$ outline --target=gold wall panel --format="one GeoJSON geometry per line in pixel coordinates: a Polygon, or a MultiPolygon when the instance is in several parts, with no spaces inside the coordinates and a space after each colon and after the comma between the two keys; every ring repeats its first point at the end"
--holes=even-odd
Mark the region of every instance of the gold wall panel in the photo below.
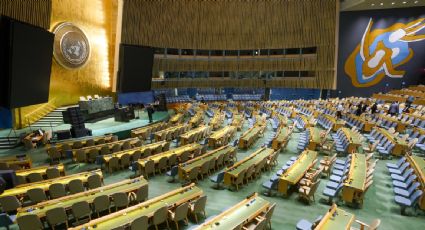
{"type": "MultiPolygon", "coordinates": [[[[53,60],[52,63],[50,89],[49,102],[57,107],[67,105],[76,104],[82,95],[111,95],[111,78],[113,70],[113,59],[115,51],[116,18],[117,0],[36,0],[32,1],[28,0],[2,0],[0,3],[0,12],[9,16],[34,24],[41,26],[52,31],[54,26],[61,22],[72,22],[83,30],[88,38],[91,46],[91,53],[88,61],[82,68],[76,69],[66,69],[53,60]]],[[[46,104],[41,104],[21,108],[14,113],[14,126],[19,127],[25,125],[24,117],[28,114],[41,115],[33,112],[40,110],[40,114],[49,110],[37,109],[41,107],[46,107],[46,104]]]]}
{"type": "MultiPolygon", "coordinates": [[[[315,61],[310,60],[270,62],[241,60],[237,63],[221,62],[206,63],[202,61],[180,62],[173,60],[155,60],[154,69],[154,75],[158,71],[172,70],[189,71],[194,69],[208,71],[241,69],[263,71],[274,69],[285,70],[313,70],[317,73],[315,78],[306,80],[311,87],[320,88],[334,88],[335,70],[336,28],[338,17],[338,0],[259,0],[255,1],[229,0],[206,1],[200,0],[159,0],[155,1],[147,0],[128,0],[124,2],[121,42],[128,44],[170,48],[226,50],[318,47],[315,61]]],[[[294,84],[293,81],[279,80],[278,85],[289,87],[296,85],[305,85],[304,83],[294,84]]],[[[196,81],[199,87],[204,83],[196,81]]]]}

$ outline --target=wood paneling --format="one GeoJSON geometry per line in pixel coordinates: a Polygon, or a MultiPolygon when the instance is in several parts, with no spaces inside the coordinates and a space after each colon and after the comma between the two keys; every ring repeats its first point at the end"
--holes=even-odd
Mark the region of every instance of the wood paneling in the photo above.
{"type": "Polygon", "coordinates": [[[0,14],[2,14],[30,24],[38,26],[46,29],[50,29],[50,17],[52,6],[52,0],[0,0],[0,14]]]}
{"type": "MultiPolygon", "coordinates": [[[[307,81],[307,85],[319,88],[333,88],[335,65],[336,22],[338,11],[338,1],[334,0],[265,0],[261,1],[225,0],[208,1],[196,0],[159,0],[155,1],[147,0],[128,0],[124,2],[122,32],[122,43],[157,47],[218,50],[288,48],[317,47],[317,57],[313,60],[302,59],[298,60],[272,61],[250,61],[242,60],[235,62],[216,61],[212,62],[195,60],[182,62],[166,59],[156,59],[154,65],[154,74],[163,71],[177,70],[186,71],[222,71],[238,69],[259,71],[275,69],[282,70],[311,70],[316,71],[316,77],[307,81]]],[[[295,84],[288,80],[280,80],[279,85],[290,87],[295,84]]],[[[305,86],[304,82],[296,85],[305,86]]],[[[199,86],[204,83],[196,81],[199,86]]]]}

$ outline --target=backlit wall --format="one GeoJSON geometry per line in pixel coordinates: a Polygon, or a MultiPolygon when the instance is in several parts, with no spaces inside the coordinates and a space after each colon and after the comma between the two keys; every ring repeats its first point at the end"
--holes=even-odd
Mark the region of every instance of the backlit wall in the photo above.
{"type": "Polygon", "coordinates": [[[407,85],[423,83],[425,76],[425,7],[369,11],[341,12],[340,18],[339,41],[338,70],[337,86],[338,90],[334,96],[368,96],[374,93],[381,92],[385,92],[395,88],[397,89],[407,85]]]}

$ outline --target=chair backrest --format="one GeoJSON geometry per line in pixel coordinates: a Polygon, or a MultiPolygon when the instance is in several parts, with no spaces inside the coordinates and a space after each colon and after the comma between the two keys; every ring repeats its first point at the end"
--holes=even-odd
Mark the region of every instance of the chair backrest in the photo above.
{"type": "Polygon", "coordinates": [[[100,152],[101,150],[101,155],[105,155],[110,154],[110,150],[108,146],[102,146],[100,152]]]}
{"type": "Polygon", "coordinates": [[[207,161],[203,163],[200,170],[202,174],[207,174],[209,169],[209,162],[207,161]]]}
{"type": "Polygon", "coordinates": [[[81,201],[79,202],[73,203],[71,207],[73,215],[75,218],[79,219],[83,217],[90,216],[91,214],[91,209],[89,203],[86,201],[81,201]]]}
{"type": "Polygon", "coordinates": [[[63,184],[59,183],[54,183],[49,186],[49,194],[51,199],[54,199],[59,198],[65,196],[66,196],[66,192],[65,187],[63,184]]]}
{"type": "Polygon", "coordinates": [[[73,179],[75,180],[70,181],[68,185],[69,191],[72,194],[79,193],[84,191],[84,188],[82,180],[78,179],[73,179]]]}
{"type": "Polygon", "coordinates": [[[78,149],[83,147],[83,145],[81,141],[75,141],[73,144],[72,148],[74,149],[78,149]]]}
{"type": "Polygon", "coordinates": [[[121,151],[121,146],[118,144],[114,144],[112,150],[112,152],[116,152],[121,151]]]}
{"type": "Polygon", "coordinates": [[[115,206],[115,207],[119,208],[124,207],[128,207],[129,203],[129,200],[127,194],[123,192],[119,192],[111,195],[113,202],[115,206]]]}
{"type": "Polygon", "coordinates": [[[33,172],[35,173],[31,173],[27,175],[27,177],[30,183],[42,181],[43,179],[42,175],[40,174],[42,173],[33,172]]]}
{"type": "Polygon", "coordinates": [[[76,151],[76,160],[79,162],[85,162],[87,159],[87,155],[84,150],[80,149],[76,151]]]}
{"type": "Polygon", "coordinates": [[[121,157],[121,165],[124,167],[128,167],[130,164],[130,157],[132,157],[128,154],[123,154],[121,157]]]}
{"type": "Polygon", "coordinates": [[[192,212],[196,214],[197,213],[205,212],[204,211],[206,206],[207,196],[201,196],[201,197],[194,201],[193,207],[193,211],[192,212]]]}
{"type": "Polygon", "coordinates": [[[420,183],[418,182],[413,183],[408,189],[409,195],[410,196],[420,185],[420,183]]]}
{"type": "Polygon", "coordinates": [[[180,204],[180,205],[176,207],[175,212],[174,220],[177,221],[182,220],[187,217],[187,215],[189,207],[189,203],[188,202],[184,202],[186,203],[180,204]]]}
{"type": "Polygon", "coordinates": [[[243,181],[245,177],[245,175],[247,171],[248,170],[242,170],[238,175],[238,177],[236,179],[235,184],[241,184],[243,181]]]}
{"type": "Polygon", "coordinates": [[[145,173],[149,174],[154,172],[155,170],[155,164],[153,160],[148,160],[145,164],[145,173]]]}
{"type": "Polygon", "coordinates": [[[130,229],[133,230],[147,230],[148,228],[148,217],[146,216],[142,216],[135,219],[131,222],[130,229]]]}
{"type": "Polygon", "coordinates": [[[17,222],[20,230],[35,230],[39,229],[39,230],[43,229],[43,225],[37,215],[33,214],[27,214],[29,215],[24,215],[17,218],[17,222]]]}
{"type": "Polygon", "coordinates": [[[69,220],[68,219],[65,209],[62,207],[58,207],[46,211],[46,218],[48,222],[51,226],[54,226],[58,224],[65,223],[69,220]]]}
{"type": "Polygon", "coordinates": [[[17,210],[17,209],[21,207],[21,204],[18,199],[14,196],[3,196],[5,197],[0,197],[0,206],[2,207],[3,211],[7,213],[9,212],[13,212],[17,210]]]}
{"type": "Polygon", "coordinates": [[[110,205],[110,200],[108,195],[101,195],[96,197],[95,197],[93,201],[94,208],[95,212],[99,212],[98,213],[109,209],[110,205]]]}
{"type": "Polygon", "coordinates": [[[381,220],[379,219],[374,219],[370,225],[369,224],[368,230],[374,230],[378,229],[379,225],[380,227],[381,220]]]}
{"type": "Polygon", "coordinates": [[[47,200],[47,197],[43,189],[41,188],[32,188],[34,189],[29,189],[27,192],[27,194],[30,200],[34,203],[39,203],[39,202],[47,200]]]}
{"type": "Polygon", "coordinates": [[[153,224],[156,225],[163,223],[167,219],[168,211],[167,206],[163,206],[155,211],[153,215],[153,224]]]}
{"type": "Polygon", "coordinates": [[[148,197],[148,186],[147,184],[142,186],[136,191],[136,201],[139,202],[144,202],[148,197]]]}
{"type": "Polygon", "coordinates": [[[55,167],[51,167],[51,168],[46,169],[46,174],[48,179],[52,179],[60,177],[60,173],[59,169],[55,167]]]}
{"type": "Polygon", "coordinates": [[[88,147],[93,146],[95,145],[95,141],[92,139],[88,139],[86,142],[86,146],[88,147]]]}
{"type": "Polygon", "coordinates": [[[161,170],[165,168],[166,168],[168,159],[165,155],[164,157],[161,158],[158,163],[158,168],[161,170]]]}
{"type": "Polygon", "coordinates": [[[171,155],[168,159],[168,163],[171,167],[172,166],[176,165],[177,161],[177,156],[178,155],[175,154],[171,155]]]}
{"type": "Polygon", "coordinates": [[[192,170],[190,170],[187,176],[187,179],[191,181],[195,180],[196,179],[197,179],[199,172],[200,171],[199,168],[192,168],[192,170]]]}
{"type": "Polygon", "coordinates": [[[87,178],[88,186],[89,189],[94,189],[102,186],[102,181],[101,176],[97,174],[92,174],[94,175],[91,175],[87,178]]]}
{"type": "Polygon", "coordinates": [[[423,193],[424,192],[420,190],[416,190],[412,195],[410,198],[410,200],[412,204],[412,206],[416,205],[417,202],[422,195],[423,193]]]}

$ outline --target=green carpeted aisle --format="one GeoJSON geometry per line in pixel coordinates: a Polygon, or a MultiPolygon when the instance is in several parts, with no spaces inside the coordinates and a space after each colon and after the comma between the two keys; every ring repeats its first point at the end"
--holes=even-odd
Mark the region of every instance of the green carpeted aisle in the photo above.
{"type": "MultiPolygon", "coordinates": [[[[206,211],[208,216],[216,215],[231,206],[237,203],[253,192],[258,192],[266,199],[277,204],[272,220],[272,229],[295,229],[296,222],[303,218],[312,221],[318,216],[325,214],[329,206],[323,202],[324,198],[322,192],[326,185],[327,179],[323,179],[316,194],[316,202],[308,205],[297,200],[297,194],[293,193],[289,198],[285,199],[280,196],[266,197],[262,195],[262,183],[267,180],[291,157],[299,154],[296,148],[300,133],[295,132],[292,137],[287,147],[279,156],[279,166],[269,172],[263,173],[260,178],[242,187],[238,192],[234,192],[227,189],[220,190],[216,190],[212,188],[214,184],[207,179],[199,182],[198,185],[208,197],[206,211]]],[[[376,218],[380,218],[382,221],[380,229],[390,230],[409,229],[425,229],[425,216],[422,211],[418,216],[413,215],[412,210],[409,210],[410,216],[401,216],[399,206],[395,204],[391,180],[385,165],[388,162],[395,162],[396,159],[389,161],[379,161],[374,176],[374,182],[372,186],[366,194],[363,209],[353,209],[339,202],[340,207],[356,215],[356,218],[364,222],[369,223],[376,218]]],[[[167,182],[168,178],[164,175],[151,177],[149,180],[149,197],[151,198],[165,193],[182,185],[178,182],[170,183],[167,182]]],[[[134,173],[129,170],[109,174],[104,171],[105,183],[108,184],[113,183],[129,177],[134,173]]],[[[270,135],[271,127],[269,124],[263,138],[257,139],[256,144],[246,151],[238,150],[237,158],[241,159],[253,152],[264,143],[267,135],[270,135]]],[[[45,164],[47,161],[47,155],[44,149],[37,149],[30,152],[30,155],[36,164],[45,164]]],[[[66,172],[70,174],[98,167],[97,165],[82,165],[79,167],[69,161],[66,161],[66,172]]],[[[27,152],[20,148],[13,150],[0,152],[0,156],[27,152]]],[[[237,134],[235,138],[238,138],[242,132],[249,128],[246,121],[243,130],[237,134]]],[[[194,224],[192,218],[190,226],[194,224]]],[[[181,229],[187,229],[189,226],[181,229]]]]}

